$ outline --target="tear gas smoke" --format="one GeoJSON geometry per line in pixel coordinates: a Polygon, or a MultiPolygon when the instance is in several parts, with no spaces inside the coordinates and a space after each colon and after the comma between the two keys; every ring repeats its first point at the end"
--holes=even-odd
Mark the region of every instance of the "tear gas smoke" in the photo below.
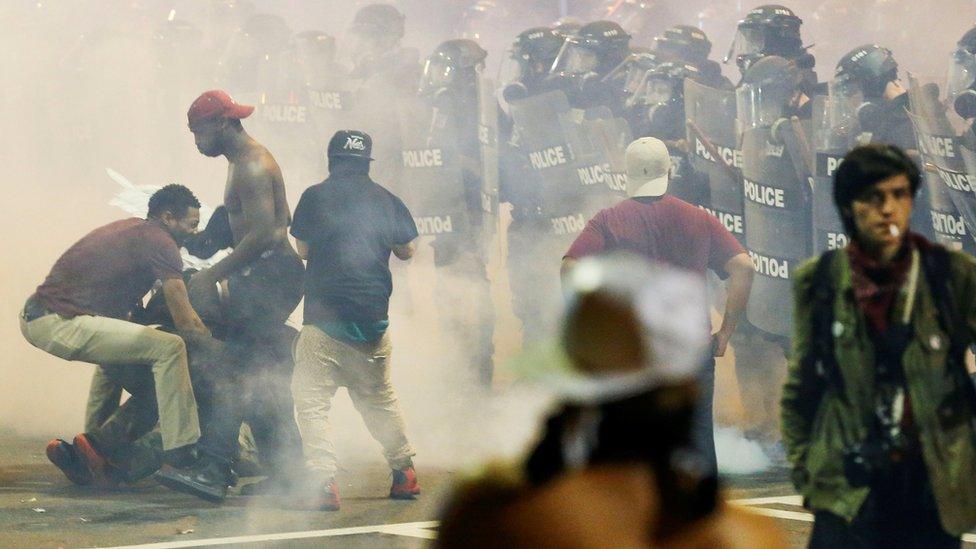
{"type": "MultiPolygon", "coordinates": [[[[30,347],[20,335],[16,313],[61,252],[88,230],[126,215],[109,203],[118,188],[104,173],[109,166],[140,184],[155,185],[178,182],[189,186],[205,204],[221,204],[226,164],[198,155],[186,126],[185,109],[199,92],[215,87],[216,63],[226,60],[228,36],[241,24],[247,3],[236,2],[237,10],[219,10],[221,2],[171,1],[83,0],[75,2],[4,2],[0,9],[0,66],[4,74],[0,121],[8,138],[0,149],[6,193],[1,217],[5,234],[0,296],[0,335],[4,344],[5,366],[0,374],[0,426],[38,437],[68,436],[80,431],[91,366],[57,359],[30,347]],[[160,30],[175,22],[187,22],[192,48],[173,43],[160,30]]],[[[392,322],[395,352],[393,378],[404,408],[409,433],[418,448],[418,462],[449,465],[493,454],[515,452],[531,436],[547,397],[531,392],[507,393],[490,400],[474,399],[458,389],[466,383],[460,371],[467,352],[464,342],[442,339],[436,318],[429,250],[424,250],[411,267],[396,266],[392,322]]],[[[826,0],[790,4],[805,21],[804,38],[818,58],[822,78],[827,78],[840,55],[857,43],[876,42],[890,46],[904,67],[918,74],[942,77],[945,54],[973,19],[952,15],[972,12],[972,1],[943,0],[939,2],[826,0]]],[[[488,72],[495,75],[514,34],[531,26],[551,23],[581,2],[498,2],[500,12],[462,12],[457,2],[433,10],[429,0],[405,0],[399,3],[407,17],[405,43],[425,55],[440,41],[461,36],[476,37],[489,51],[488,72]]],[[[297,32],[316,28],[341,40],[358,3],[255,0],[251,12],[278,13],[297,32]]],[[[758,1],[663,1],[675,21],[704,28],[719,51],[732,40],[736,21],[758,1]]],[[[519,327],[511,312],[502,248],[496,248],[490,266],[497,323],[495,360],[498,365],[517,351],[519,327]]],[[[334,421],[341,458],[379,460],[379,453],[345,398],[339,396],[334,421]]],[[[302,190],[324,177],[320,169],[284,164],[290,205],[293,209],[302,190]]],[[[723,463],[743,455],[741,471],[764,466],[754,449],[732,441],[724,452],[726,432],[719,431],[719,453],[723,463]]],[[[563,250],[538,260],[556,266],[563,250]]],[[[727,77],[737,78],[734,66],[724,66],[727,77]]],[[[272,148],[283,164],[294,160],[272,148]]],[[[385,136],[375,134],[378,149],[385,136]]],[[[590,19],[590,12],[571,14],[590,19]]]]}

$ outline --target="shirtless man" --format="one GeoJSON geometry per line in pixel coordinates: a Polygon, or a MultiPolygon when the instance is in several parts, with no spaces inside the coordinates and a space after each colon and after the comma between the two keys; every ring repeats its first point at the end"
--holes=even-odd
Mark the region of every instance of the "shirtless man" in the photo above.
{"type": "MultiPolygon", "coordinates": [[[[279,488],[288,485],[286,473],[294,473],[301,465],[301,440],[294,419],[290,386],[293,366],[291,348],[295,332],[283,324],[302,298],[303,263],[287,239],[290,215],[280,168],[271,153],[244,130],[241,120],[253,113],[254,107],[237,104],[226,92],[211,89],[193,102],[188,112],[188,122],[198,150],[208,157],[224,156],[230,162],[224,197],[234,244],[232,252],[212,267],[195,274],[190,284],[191,297],[226,281],[228,292],[226,316],[229,326],[227,341],[235,352],[236,359],[216,370],[208,378],[216,411],[210,425],[204,426],[200,446],[211,458],[195,473],[200,489],[195,494],[204,494],[214,500],[222,499],[233,480],[231,470],[239,455],[238,434],[243,419],[250,423],[264,461],[268,463],[270,482],[261,486],[279,488]]],[[[187,486],[187,482],[172,482],[178,488],[187,486]]]]}

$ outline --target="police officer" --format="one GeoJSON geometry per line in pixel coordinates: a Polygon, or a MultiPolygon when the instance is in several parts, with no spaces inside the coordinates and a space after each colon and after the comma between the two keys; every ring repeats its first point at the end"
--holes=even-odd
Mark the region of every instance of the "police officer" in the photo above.
{"type": "Polygon", "coordinates": [[[716,88],[724,88],[731,87],[731,83],[721,74],[721,66],[708,58],[712,48],[712,44],[705,33],[696,27],[685,25],[678,25],[668,29],[654,39],[653,52],[673,57],[678,61],[694,66],[699,72],[699,78],[703,84],[716,88]]]}
{"type": "Polygon", "coordinates": [[[296,34],[293,41],[296,68],[300,82],[306,86],[319,87],[326,83],[332,83],[331,75],[340,69],[336,59],[336,40],[324,31],[312,30],[296,34]]]}
{"type": "Polygon", "coordinates": [[[602,79],[625,60],[630,53],[629,45],[631,37],[619,24],[609,21],[596,21],[585,25],[574,35],[567,37],[554,63],[548,79],[551,87],[565,91],[573,107],[585,109],[600,105],[608,105],[611,98],[609,90],[602,79]]]}
{"type": "Polygon", "coordinates": [[[508,60],[513,63],[514,74],[511,82],[507,84],[503,91],[503,95],[506,101],[512,101],[524,97],[534,95],[544,90],[544,82],[565,40],[565,36],[548,27],[534,27],[519,33],[511,47],[508,60]]]}
{"type": "Polygon", "coordinates": [[[672,169],[671,194],[690,203],[701,206],[710,206],[710,197],[707,176],[695,171],[689,161],[686,137],[684,95],[684,82],[689,79],[701,82],[704,77],[696,66],[678,61],[666,61],[646,71],[644,78],[625,104],[625,113],[635,137],[656,137],[666,144],[672,159],[672,169]]]}
{"type": "Polygon", "coordinates": [[[606,76],[602,79],[602,83],[608,94],[610,106],[623,106],[618,114],[627,118],[628,102],[638,92],[638,88],[642,85],[648,72],[664,62],[674,58],[670,55],[654,51],[635,51],[606,76]]]}
{"type": "Polygon", "coordinates": [[[642,0],[604,0],[594,11],[594,19],[604,19],[617,23],[633,37],[635,42],[646,45],[668,25],[674,22],[675,16],[665,3],[642,0]]]}
{"type": "MultiPolygon", "coordinates": [[[[735,350],[735,372],[741,401],[749,404],[746,408],[746,436],[770,445],[777,439],[778,393],[780,382],[785,373],[785,358],[786,340],[782,335],[768,332],[775,321],[754,317],[750,314],[747,322],[740,323],[731,340],[731,344],[735,350]]],[[[812,100],[803,92],[802,73],[793,62],[777,55],[768,55],[749,62],[737,92],[738,125],[743,129],[777,127],[782,120],[795,116],[801,119],[810,119],[812,111],[812,100]]],[[[766,155],[743,153],[743,171],[766,173],[770,170],[766,155]]],[[[745,242],[767,242],[764,234],[756,233],[759,229],[750,226],[749,206],[745,210],[745,242]]],[[[756,296],[767,295],[772,291],[760,285],[769,283],[768,277],[757,277],[756,296]]],[[[798,241],[794,247],[801,258],[807,257],[798,241]]],[[[780,158],[794,158],[785,148],[780,158]]],[[[765,211],[753,211],[753,219],[758,219],[765,211]]],[[[791,223],[804,223],[802,219],[791,219],[791,223]]],[[[797,181],[794,175],[789,181],[797,181]]],[[[786,181],[777,184],[786,185],[786,181]]]]}
{"type": "Polygon", "coordinates": [[[795,63],[779,56],[767,56],[750,65],[738,87],[739,103],[739,120],[744,122],[746,117],[762,117],[761,123],[772,122],[779,118],[789,118],[795,116],[803,120],[811,119],[813,103],[804,90],[803,80],[804,76],[795,63]],[[743,105],[742,98],[748,98],[749,105],[743,105]],[[749,112],[742,112],[745,107],[749,112]]]}
{"type": "Polygon", "coordinates": [[[817,85],[817,76],[814,71],[815,59],[803,45],[800,31],[803,21],[790,9],[780,5],[763,5],[752,10],[738,23],[736,35],[725,62],[734,60],[743,76],[752,64],[765,57],[778,56],[793,62],[802,73],[802,90],[808,95],[812,96],[817,85]]]}
{"type": "Polygon", "coordinates": [[[236,93],[267,92],[269,87],[283,85],[280,70],[291,41],[292,31],[283,18],[270,14],[255,14],[246,21],[242,27],[232,38],[227,47],[226,53],[219,63],[217,79],[222,85],[236,93]]]}
{"type": "Polygon", "coordinates": [[[371,84],[370,79],[377,78],[401,91],[407,92],[412,91],[418,80],[418,53],[416,49],[402,47],[401,42],[405,34],[405,15],[392,5],[382,4],[371,4],[363,7],[357,11],[342,47],[348,60],[352,63],[351,77],[371,84]]]}
{"type": "MultiPolygon", "coordinates": [[[[523,343],[530,344],[541,340],[550,334],[544,321],[545,300],[541,298],[539,288],[548,283],[537,269],[527,268],[541,255],[559,252],[554,249],[548,249],[544,240],[549,222],[541,215],[539,187],[527,163],[526,155],[521,149],[521,138],[515,131],[513,119],[503,110],[499,122],[499,185],[500,201],[510,203],[512,220],[507,229],[507,268],[512,297],[512,308],[515,315],[521,322],[523,343]]],[[[567,35],[555,28],[533,27],[520,33],[512,45],[510,58],[519,66],[514,80],[503,89],[503,96],[507,103],[545,92],[548,88],[547,77],[567,35]]]]}
{"type": "Polygon", "coordinates": [[[909,106],[908,94],[898,80],[898,65],[889,49],[873,44],[856,47],[842,57],[835,70],[835,90],[845,97],[858,96],[863,103],[858,107],[857,112],[862,131],[870,133],[872,142],[893,144],[904,149],[917,149],[916,141],[912,123],[907,113],[909,106]]]}
{"type": "Polygon", "coordinates": [[[493,333],[494,317],[486,266],[487,254],[480,238],[483,227],[481,197],[483,170],[479,137],[479,83],[487,52],[471,39],[454,39],[440,44],[425,61],[419,92],[433,108],[432,132],[442,133],[454,142],[461,166],[461,182],[468,220],[467,231],[438,234],[433,243],[435,266],[438,270],[438,303],[443,330],[453,334],[471,358],[471,367],[481,385],[489,386],[492,378],[493,333]],[[473,304],[473,311],[459,307],[459,301],[473,304]]]}

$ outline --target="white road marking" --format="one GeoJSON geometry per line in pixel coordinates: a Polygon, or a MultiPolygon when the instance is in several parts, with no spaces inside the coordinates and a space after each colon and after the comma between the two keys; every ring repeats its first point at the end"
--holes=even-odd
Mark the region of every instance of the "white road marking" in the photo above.
{"type": "Polygon", "coordinates": [[[753,498],[733,500],[731,503],[739,505],[752,506],[776,504],[780,504],[798,506],[802,506],[802,496],[796,495],[790,495],[788,496],[781,496],[753,498]]]}
{"type": "Polygon", "coordinates": [[[435,532],[428,529],[438,526],[438,521],[419,522],[379,525],[281,533],[202,539],[123,546],[116,546],[112,549],[171,549],[217,545],[222,545],[315,538],[365,534],[388,534],[392,535],[416,537],[424,539],[435,539],[435,532]]]}
{"type": "MultiPolygon", "coordinates": [[[[332,537],[367,534],[384,534],[411,537],[428,540],[436,539],[436,531],[439,521],[416,522],[378,525],[280,533],[274,534],[262,534],[221,538],[213,538],[123,546],[116,546],[111,549],[174,549],[218,545],[257,543],[261,542],[332,537]]],[[[776,519],[807,522],[813,522],[814,517],[812,513],[760,507],[764,505],[785,505],[802,507],[802,496],[790,495],[731,500],[730,503],[749,507],[753,512],[776,519]]],[[[976,534],[964,534],[961,541],[976,544],[976,534]]]]}

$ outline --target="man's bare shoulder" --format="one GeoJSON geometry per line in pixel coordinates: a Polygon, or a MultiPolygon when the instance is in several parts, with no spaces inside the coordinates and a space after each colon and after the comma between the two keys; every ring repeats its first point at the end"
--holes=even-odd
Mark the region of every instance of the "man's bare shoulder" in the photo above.
{"type": "Polygon", "coordinates": [[[259,147],[235,164],[234,176],[231,182],[241,190],[247,190],[270,189],[270,185],[281,179],[281,174],[279,166],[271,153],[263,147],[259,147]]]}

